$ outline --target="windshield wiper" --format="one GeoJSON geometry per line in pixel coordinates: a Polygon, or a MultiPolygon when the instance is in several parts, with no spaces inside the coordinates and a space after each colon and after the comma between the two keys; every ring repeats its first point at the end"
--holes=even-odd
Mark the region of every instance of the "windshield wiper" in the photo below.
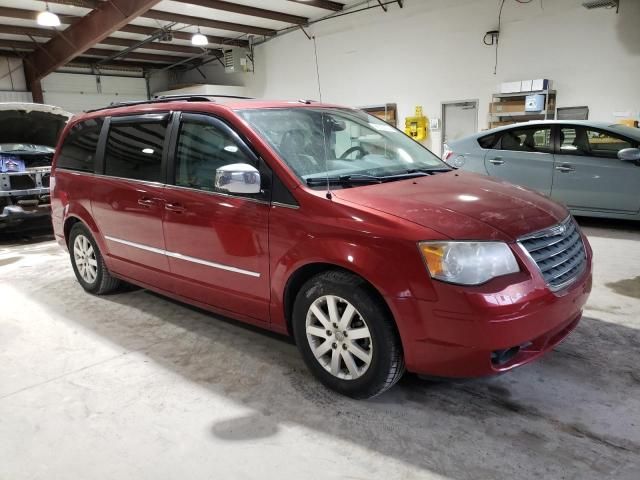
{"type": "Polygon", "coordinates": [[[430,174],[437,173],[449,172],[449,171],[453,170],[453,167],[449,168],[443,168],[435,167],[433,168],[419,168],[409,169],[408,168],[407,173],[411,174],[416,173],[422,173],[430,175],[430,174]]]}
{"type": "Polygon", "coordinates": [[[405,173],[382,176],[377,176],[362,174],[356,174],[337,176],[308,178],[306,181],[308,186],[320,186],[329,184],[348,185],[355,185],[383,183],[399,180],[412,179],[412,178],[429,176],[431,174],[418,170],[413,171],[408,171],[405,173]]]}
{"type": "Polygon", "coordinates": [[[324,177],[315,177],[306,179],[307,185],[313,187],[313,186],[334,185],[340,185],[369,184],[382,183],[385,179],[382,177],[378,177],[369,175],[357,174],[353,174],[351,175],[334,176],[324,177]]]}

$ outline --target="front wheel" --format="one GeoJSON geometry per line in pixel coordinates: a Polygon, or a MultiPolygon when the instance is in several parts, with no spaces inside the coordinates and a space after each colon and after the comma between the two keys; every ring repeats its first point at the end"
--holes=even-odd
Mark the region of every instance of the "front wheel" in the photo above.
{"type": "Polygon", "coordinates": [[[346,272],[331,271],[317,275],[305,283],[296,297],[293,312],[293,328],[296,342],[309,369],[322,383],[336,391],[353,398],[368,398],[376,396],[393,386],[401,377],[405,369],[401,345],[394,323],[382,301],[361,278],[346,272]]]}

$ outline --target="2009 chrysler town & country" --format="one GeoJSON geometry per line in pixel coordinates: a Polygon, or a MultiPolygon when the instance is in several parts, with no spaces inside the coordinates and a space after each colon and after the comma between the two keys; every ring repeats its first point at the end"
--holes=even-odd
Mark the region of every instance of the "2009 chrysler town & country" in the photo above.
{"type": "Polygon", "coordinates": [[[484,176],[453,170],[422,146],[380,120],[356,110],[311,102],[268,102],[244,99],[188,97],[117,106],[84,114],[68,124],[55,154],[52,184],[52,213],[56,238],[68,250],[77,279],[84,289],[97,295],[113,290],[122,280],[251,324],[293,336],[310,370],[326,385],[353,398],[374,397],[394,384],[405,370],[437,376],[464,377],[503,372],[533,360],[555,346],[576,326],[591,288],[591,248],[567,209],[529,190],[484,176]]]}

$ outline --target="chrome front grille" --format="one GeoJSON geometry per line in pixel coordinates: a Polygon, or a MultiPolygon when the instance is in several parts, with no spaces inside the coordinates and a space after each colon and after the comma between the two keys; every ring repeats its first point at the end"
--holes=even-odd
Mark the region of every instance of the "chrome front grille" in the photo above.
{"type": "Polygon", "coordinates": [[[524,248],[535,262],[548,286],[555,291],[571,284],[583,271],[586,265],[586,251],[578,227],[572,217],[569,217],[561,223],[553,227],[522,237],[519,241],[520,245],[524,248]]]}

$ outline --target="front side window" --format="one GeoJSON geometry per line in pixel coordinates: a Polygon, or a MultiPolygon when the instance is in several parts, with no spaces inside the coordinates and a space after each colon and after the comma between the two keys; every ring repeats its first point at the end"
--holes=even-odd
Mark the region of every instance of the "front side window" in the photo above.
{"type": "Polygon", "coordinates": [[[208,191],[218,191],[215,187],[216,170],[226,165],[247,163],[257,167],[254,159],[245,154],[237,138],[224,129],[220,128],[205,118],[200,120],[186,120],[181,123],[175,160],[176,168],[176,176],[175,181],[176,185],[208,191]]]}
{"type": "Polygon", "coordinates": [[[373,176],[380,178],[402,175],[418,171],[448,170],[450,168],[427,149],[383,121],[364,112],[334,108],[301,108],[250,109],[238,112],[271,146],[300,179],[308,182],[326,177],[373,176]]]}
{"type": "Polygon", "coordinates": [[[608,132],[581,127],[568,126],[560,129],[559,137],[561,153],[606,158],[617,158],[617,154],[619,150],[633,147],[631,142],[618,136],[608,132]]]}
{"type": "Polygon", "coordinates": [[[103,123],[103,118],[97,118],[79,122],[73,126],[64,140],[57,161],[57,167],[76,171],[89,172],[94,172],[96,150],[103,123]]]}
{"type": "Polygon", "coordinates": [[[586,135],[590,151],[592,156],[600,157],[617,158],[617,153],[621,150],[627,148],[631,148],[633,145],[627,140],[610,133],[602,131],[586,129],[586,135]]]}
{"type": "Polygon", "coordinates": [[[162,171],[161,167],[164,141],[167,127],[165,122],[155,122],[133,121],[129,123],[112,123],[109,129],[105,155],[105,174],[117,177],[147,181],[158,182],[162,181],[162,171]]]}
{"type": "Polygon", "coordinates": [[[551,130],[548,126],[547,128],[524,128],[509,130],[503,133],[501,140],[501,149],[505,150],[529,152],[534,152],[549,153],[552,151],[551,146],[551,130]]]}

